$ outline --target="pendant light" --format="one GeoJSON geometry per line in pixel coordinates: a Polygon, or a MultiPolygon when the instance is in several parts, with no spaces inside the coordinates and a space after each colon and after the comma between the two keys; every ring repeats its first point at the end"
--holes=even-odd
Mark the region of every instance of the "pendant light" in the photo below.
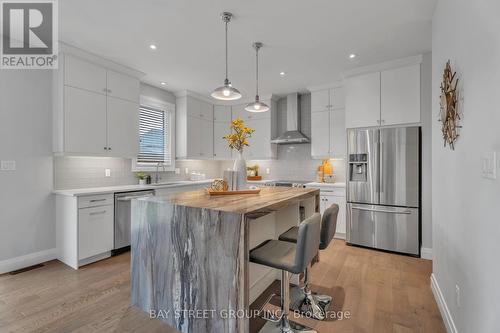
{"type": "Polygon", "coordinates": [[[211,94],[212,97],[219,100],[236,100],[241,98],[242,96],[241,94],[236,88],[232,87],[231,83],[228,79],[228,32],[227,34],[228,28],[228,24],[232,18],[232,14],[228,12],[223,12],[221,15],[222,20],[225,24],[225,76],[224,85],[215,89],[211,94]]]}
{"type": "Polygon", "coordinates": [[[250,103],[246,105],[245,110],[251,112],[265,112],[269,110],[269,106],[259,100],[259,95],[258,90],[259,86],[258,84],[259,80],[258,73],[258,55],[259,49],[264,45],[260,42],[254,42],[253,46],[256,52],[256,92],[255,101],[250,103]]]}

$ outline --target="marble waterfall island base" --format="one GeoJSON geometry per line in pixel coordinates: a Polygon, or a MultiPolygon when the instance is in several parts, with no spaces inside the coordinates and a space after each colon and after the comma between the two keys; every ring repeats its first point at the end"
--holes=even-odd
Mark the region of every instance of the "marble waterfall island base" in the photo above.
{"type": "Polygon", "coordinates": [[[203,190],[138,200],[132,202],[132,236],[131,283],[132,303],[151,315],[162,313],[161,320],[182,332],[249,332],[249,318],[233,314],[249,312],[249,304],[278,276],[275,271],[250,264],[248,260],[249,249],[299,223],[299,207],[304,207],[306,216],[311,215],[318,209],[318,189],[280,188],[265,188],[257,195],[210,196],[203,190]]]}

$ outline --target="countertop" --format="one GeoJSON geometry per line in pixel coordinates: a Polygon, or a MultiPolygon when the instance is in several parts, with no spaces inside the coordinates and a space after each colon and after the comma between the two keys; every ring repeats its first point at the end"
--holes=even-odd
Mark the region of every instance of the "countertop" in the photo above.
{"type": "Polygon", "coordinates": [[[208,180],[192,181],[179,181],[165,182],[165,184],[159,185],[130,185],[116,186],[102,187],[86,188],[63,190],[54,190],[53,193],[58,195],[71,196],[79,196],[92,195],[113,193],[120,192],[136,191],[156,189],[165,188],[171,188],[203,184],[208,184],[212,182],[212,179],[206,179],[208,180]]]}
{"type": "Polygon", "coordinates": [[[346,183],[341,182],[331,183],[313,182],[305,184],[306,186],[323,187],[341,188],[345,188],[346,187],[346,183]]]}
{"type": "Polygon", "coordinates": [[[243,214],[254,213],[265,213],[278,210],[295,202],[298,202],[312,196],[319,195],[319,189],[309,188],[273,187],[264,187],[259,194],[249,194],[216,196],[211,196],[204,190],[193,191],[143,199],[142,200],[157,202],[167,202],[171,204],[197,208],[205,208],[219,211],[243,214]]]}

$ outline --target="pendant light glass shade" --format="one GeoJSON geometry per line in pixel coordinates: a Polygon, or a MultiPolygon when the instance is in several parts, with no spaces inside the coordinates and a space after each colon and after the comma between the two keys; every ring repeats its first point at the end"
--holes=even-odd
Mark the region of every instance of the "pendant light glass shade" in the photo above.
{"type": "Polygon", "coordinates": [[[250,103],[246,105],[245,110],[251,112],[265,112],[269,110],[269,106],[264,103],[260,101],[258,91],[259,86],[258,83],[258,53],[263,44],[259,42],[254,42],[253,46],[256,51],[256,92],[255,101],[250,103]]]}
{"type": "Polygon", "coordinates": [[[236,88],[232,87],[231,83],[228,78],[228,24],[231,20],[232,14],[228,12],[225,12],[220,15],[222,19],[225,24],[225,76],[224,85],[215,89],[211,94],[212,97],[219,100],[236,100],[241,98],[242,94],[236,88]]]}

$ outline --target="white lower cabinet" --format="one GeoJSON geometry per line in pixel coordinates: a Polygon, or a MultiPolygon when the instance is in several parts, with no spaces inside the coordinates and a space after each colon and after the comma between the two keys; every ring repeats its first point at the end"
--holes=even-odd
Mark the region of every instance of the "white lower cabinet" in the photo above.
{"type": "Polygon", "coordinates": [[[113,249],[114,233],[114,205],[109,205],[107,206],[102,206],[79,209],[78,216],[78,259],[80,260],[95,256],[104,253],[113,249]]]}
{"type": "Polygon", "coordinates": [[[345,239],[346,231],[346,203],[345,196],[333,195],[328,193],[328,195],[321,191],[320,196],[320,202],[321,200],[320,209],[322,215],[324,211],[333,204],[339,205],[339,210],[337,218],[337,222],[336,233],[335,237],[345,239]]]}
{"type": "Polygon", "coordinates": [[[322,183],[311,183],[306,185],[306,187],[311,188],[315,188],[320,189],[320,212],[323,216],[324,211],[333,204],[337,204],[339,206],[339,210],[337,218],[337,224],[335,238],[345,239],[346,233],[346,204],[345,187],[339,186],[332,186],[332,184],[322,183]]]}
{"type": "Polygon", "coordinates": [[[105,258],[110,256],[113,249],[114,241],[114,194],[106,194],[75,197],[77,196],[56,195],[56,235],[58,255],[58,259],[73,268],[77,269],[82,266],[105,258]]]}

